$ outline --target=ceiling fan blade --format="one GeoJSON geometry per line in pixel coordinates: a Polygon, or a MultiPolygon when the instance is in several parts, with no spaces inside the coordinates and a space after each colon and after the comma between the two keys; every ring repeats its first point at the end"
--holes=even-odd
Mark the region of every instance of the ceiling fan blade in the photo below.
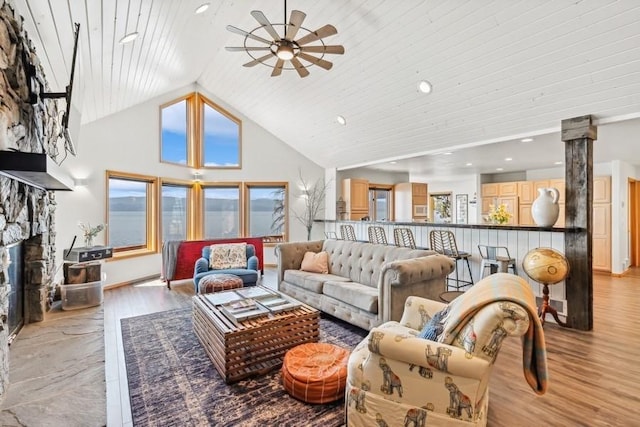
{"type": "Polygon", "coordinates": [[[252,34],[233,26],[229,25],[227,25],[226,29],[231,32],[242,35],[244,36],[263,43],[271,45],[273,42],[252,34]]]}
{"type": "Polygon", "coordinates": [[[309,71],[302,65],[302,63],[295,57],[291,59],[292,66],[293,65],[301,78],[303,78],[309,75],[309,71]]]}
{"type": "Polygon", "coordinates": [[[306,46],[300,47],[300,50],[305,52],[314,53],[337,54],[344,54],[345,50],[343,46],[339,45],[315,45],[313,46],[306,46]]]}
{"type": "Polygon", "coordinates": [[[252,67],[269,59],[273,57],[274,55],[271,53],[269,54],[259,58],[254,59],[254,60],[247,63],[243,64],[244,67],[252,67]]]}
{"type": "Polygon", "coordinates": [[[278,59],[275,66],[271,76],[272,77],[280,76],[281,75],[284,64],[284,60],[280,59],[278,59]]]}
{"type": "Polygon", "coordinates": [[[300,11],[296,10],[292,10],[290,18],[285,37],[288,41],[293,41],[306,16],[306,14],[300,11]]]}
{"type": "Polygon", "coordinates": [[[326,37],[337,34],[337,29],[331,25],[329,23],[315,31],[308,34],[295,42],[301,46],[308,43],[319,40],[326,37]]]}
{"type": "Polygon", "coordinates": [[[271,50],[270,47],[225,47],[226,50],[231,52],[242,51],[260,51],[271,50]]]}
{"type": "Polygon", "coordinates": [[[309,62],[319,66],[324,69],[326,70],[330,70],[331,69],[333,65],[331,62],[309,55],[306,54],[302,52],[299,52],[297,56],[309,62]]]}
{"type": "Polygon", "coordinates": [[[270,22],[262,12],[257,10],[251,11],[251,14],[265,29],[272,37],[276,41],[280,40],[281,38],[276,31],[270,22]]]}

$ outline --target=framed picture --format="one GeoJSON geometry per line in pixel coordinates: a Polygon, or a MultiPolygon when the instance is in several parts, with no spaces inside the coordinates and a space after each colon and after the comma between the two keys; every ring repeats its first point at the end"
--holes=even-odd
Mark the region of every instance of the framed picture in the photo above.
{"type": "Polygon", "coordinates": [[[456,222],[459,223],[464,224],[468,223],[468,194],[456,194],[456,222]]]}

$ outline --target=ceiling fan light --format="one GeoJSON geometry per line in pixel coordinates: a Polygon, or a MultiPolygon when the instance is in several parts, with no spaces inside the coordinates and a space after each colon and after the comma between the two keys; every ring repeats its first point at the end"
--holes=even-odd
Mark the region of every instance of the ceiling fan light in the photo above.
{"type": "Polygon", "coordinates": [[[139,35],[139,33],[137,32],[133,32],[128,34],[127,34],[119,40],[119,43],[122,44],[126,44],[131,42],[135,40],[139,35]]]}
{"type": "Polygon", "coordinates": [[[278,47],[276,54],[279,59],[286,60],[290,60],[295,56],[294,53],[292,46],[291,46],[287,44],[283,44],[278,47]]]}

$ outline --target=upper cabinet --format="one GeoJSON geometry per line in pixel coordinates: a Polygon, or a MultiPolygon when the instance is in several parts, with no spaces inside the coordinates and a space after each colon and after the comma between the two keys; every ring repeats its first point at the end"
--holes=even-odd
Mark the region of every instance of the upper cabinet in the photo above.
{"type": "Polygon", "coordinates": [[[517,183],[518,189],[518,195],[521,206],[522,205],[532,204],[536,197],[537,192],[534,188],[534,183],[531,181],[520,181],[517,183]]]}
{"type": "Polygon", "coordinates": [[[503,183],[499,183],[499,196],[501,197],[518,196],[518,183],[516,182],[505,182],[503,183]]]}
{"type": "Polygon", "coordinates": [[[418,219],[423,220],[427,218],[428,190],[428,185],[425,183],[410,183],[399,183],[394,186],[394,201],[395,215],[394,217],[396,221],[409,221],[413,219],[418,219]]]}
{"type": "Polygon", "coordinates": [[[482,197],[497,197],[500,195],[499,192],[499,184],[497,183],[490,183],[486,184],[482,184],[482,197]]]}

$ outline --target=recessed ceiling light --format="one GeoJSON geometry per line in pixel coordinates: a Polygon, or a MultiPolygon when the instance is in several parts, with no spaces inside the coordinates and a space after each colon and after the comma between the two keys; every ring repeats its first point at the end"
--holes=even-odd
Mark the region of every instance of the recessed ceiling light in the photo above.
{"type": "Polygon", "coordinates": [[[393,164],[397,164],[397,162],[395,161],[391,161],[388,163],[393,164]]]}
{"type": "Polygon", "coordinates": [[[209,8],[210,4],[209,2],[202,4],[195,9],[195,14],[200,14],[204,12],[209,8]]]}
{"type": "Polygon", "coordinates": [[[131,42],[135,40],[139,35],[139,33],[137,32],[133,32],[126,35],[120,39],[119,43],[122,44],[126,44],[131,42]]]}
{"type": "Polygon", "coordinates": [[[532,142],[533,140],[533,138],[525,138],[521,139],[521,142],[532,142]]]}
{"type": "Polygon", "coordinates": [[[346,125],[346,120],[344,116],[340,115],[339,114],[336,118],[336,121],[341,125],[346,125]]]}
{"type": "Polygon", "coordinates": [[[451,155],[454,153],[450,152],[445,152],[441,154],[445,155],[451,155]]]}
{"type": "Polygon", "coordinates": [[[561,165],[564,163],[561,161],[557,161],[553,163],[556,165],[561,165]]]}
{"type": "Polygon", "coordinates": [[[498,167],[500,168],[496,168],[496,171],[502,171],[505,169],[498,167]]]}
{"type": "Polygon", "coordinates": [[[508,162],[514,160],[512,158],[508,157],[504,159],[504,160],[508,162]]]}
{"type": "Polygon", "coordinates": [[[466,166],[472,166],[472,164],[473,163],[469,162],[464,165],[466,166]]]}
{"type": "Polygon", "coordinates": [[[420,92],[427,94],[431,93],[432,89],[432,87],[431,83],[425,80],[423,80],[418,83],[418,88],[420,92]]]}

